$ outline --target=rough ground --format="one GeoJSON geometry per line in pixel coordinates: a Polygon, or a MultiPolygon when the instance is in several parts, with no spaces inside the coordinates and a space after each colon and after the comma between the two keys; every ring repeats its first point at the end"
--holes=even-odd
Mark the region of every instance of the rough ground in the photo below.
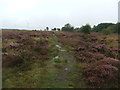
{"type": "MultiPolygon", "coordinates": [[[[67,88],[82,87],[80,88],[86,87],[85,83],[82,78],[82,72],[78,71],[77,66],[76,58],[70,53],[68,52],[58,40],[57,36],[53,33],[53,39],[52,37],[51,42],[53,42],[57,48],[58,50],[57,54],[54,58],[53,56],[53,59],[48,62],[47,67],[47,71],[45,72],[50,72],[45,74],[49,75],[49,73],[53,74],[52,77],[49,77],[48,75],[48,81],[44,82],[45,83],[41,86],[44,88],[45,87],[51,88],[49,87],[58,88],[67,88]],[[81,80],[79,81],[75,78],[78,78],[80,75],[81,73],[81,80]],[[54,61],[55,57],[57,61],[58,59],[58,63],[55,63],[54,61]]],[[[82,69],[82,64],[81,67],[82,69]]]]}
{"type": "Polygon", "coordinates": [[[120,86],[118,82],[119,78],[120,63],[118,53],[120,51],[118,47],[118,42],[119,42],[118,38],[116,34],[106,35],[105,35],[98,33],[92,33],[88,35],[81,33],[76,32],[48,31],[19,31],[5,30],[4,32],[3,30],[3,35],[2,39],[3,41],[2,45],[3,69],[2,75],[3,74],[2,80],[3,82],[3,88],[91,88],[100,87],[98,88],[104,87],[113,88],[118,87],[120,86]]]}
{"type": "MultiPolygon", "coordinates": [[[[10,56],[3,60],[8,60],[7,62],[12,62],[8,59],[10,58],[15,59],[14,57],[12,58],[11,54],[15,55],[20,54],[25,55],[20,52],[19,52],[13,49],[8,49],[7,48],[9,48],[8,45],[16,45],[17,42],[20,41],[19,37],[21,37],[28,42],[24,41],[26,46],[24,46],[22,51],[25,49],[29,52],[24,53],[27,54],[22,58],[26,57],[27,60],[24,61],[24,64],[21,65],[16,67],[9,67],[4,66],[3,69],[3,88],[44,88],[73,88],[78,87],[82,88],[83,87],[87,87],[87,86],[84,81],[82,76],[83,72],[83,69],[82,69],[85,65],[85,63],[80,63],[79,65],[76,61],[76,59],[73,54],[74,53],[69,52],[69,50],[65,48],[63,44],[59,42],[58,38],[54,32],[50,33],[48,32],[49,39],[45,37],[46,33],[43,32],[42,37],[34,37],[33,33],[29,32],[23,32],[19,33],[19,32],[6,31],[2,33],[4,38],[3,41],[3,46],[5,49],[4,57],[8,56],[10,52],[10,56]],[[49,56],[49,60],[43,61],[38,59],[32,60],[32,56],[36,55],[36,52],[33,52],[33,54],[30,50],[33,48],[29,48],[29,42],[32,47],[34,44],[32,39],[33,39],[37,41],[42,40],[47,40],[49,43],[47,47],[46,47],[49,51],[47,55],[48,58],[49,56]],[[29,34],[33,37],[30,39],[29,40],[29,34]],[[25,56],[27,55],[28,55],[31,54],[30,56],[25,56]],[[8,47],[6,48],[4,47],[8,47]],[[7,52],[5,51],[7,50],[7,52]],[[16,41],[17,40],[19,41],[16,41]],[[31,60],[28,60],[29,59],[31,60]]],[[[12,64],[12,66],[14,65],[14,61],[12,64]]],[[[44,58],[46,57],[45,55],[44,58]]],[[[19,46],[18,48],[20,48],[19,46]]],[[[6,65],[6,61],[5,64],[6,65]]],[[[34,33],[35,35],[35,32],[34,33]]]]}

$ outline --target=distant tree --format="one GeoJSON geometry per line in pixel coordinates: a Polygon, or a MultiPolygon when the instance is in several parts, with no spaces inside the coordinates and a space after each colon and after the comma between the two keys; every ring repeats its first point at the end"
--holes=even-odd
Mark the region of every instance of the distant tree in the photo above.
{"type": "Polygon", "coordinates": [[[106,34],[116,33],[120,34],[120,30],[119,32],[120,28],[120,23],[119,23],[112,25],[100,31],[103,33],[106,34]]]}
{"type": "Polygon", "coordinates": [[[49,27],[46,27],[47,32],[49,29],[49,27]]]}
{"type": "Polygon", "coordinates": [[[116,25],[111,25],[113,26],[110,26],[100,31],[103,33],[106,34],[116,33],[114,32],[115,30],[116,25]]]}
{"type": "Polygon", "coordinates": [[[91,30],[91,26],[89,24],[85,24],[87,25],[81,27],[80,30],[82,32],[86,34],[90,34],[91,30]]]}
{"type": "Polygon", "coordinates": [[[54,28],[53,27],[52,31],[56,31],[58,29],[54,28]]]}
{"type": "Polygon", "coordinates": [[[69,24],[65,24],[63,28],[62,26],[62,31],[73,31],[74,29],[74,28],[71,24],[67,23],[69,24]]]}
{"type": "Polygon", "coordinates": [[[98,25],[93,27],[93,31],[96,32],[100,32],[104,29],[105,29],[110,26],[115,24],[111,23],[101,23],[99,24],[98,25]]]}
{"type": "Polygon", "coordinates": [[[91,32],[95,32],[94,31],[96,27],[96,25],[94,25],[92,29],[91,27],[91,32]]]}
{"type": "Polygon", "coordinates": [[[57,28],[58,31],[60,31],[60,28],[57,28]]]}
{"type": "Polygon", "coordinates": [[[38,31],[36,30],[31,30],[34,31],[38,31]]]}
{"type": "Polygon", "coordinates": [[[80,28],[75,28],[74,31],[78,31],[76,32],[80,31],[80,28]]]}

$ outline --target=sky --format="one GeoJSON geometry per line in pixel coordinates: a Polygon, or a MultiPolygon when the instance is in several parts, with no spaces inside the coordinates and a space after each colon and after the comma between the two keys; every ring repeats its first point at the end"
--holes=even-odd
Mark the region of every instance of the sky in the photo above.
{"type": "Polygon", "coordinates": [[[47,27],[51,28],[50,29],[55,27],[59,28],[63,27],[66,23],[69,23],[75,27],[81,27],[82,25],[89,24],[93,26],[94,25],[96,25],[100,23],[104,23],[109,22],[116,23],[118,20],[118,1],[120,0],[0,0],[0,28],[9,28],[14,29],[12,28],[25,29],[42,29],[42,30],[46,28],[47,27]]]}

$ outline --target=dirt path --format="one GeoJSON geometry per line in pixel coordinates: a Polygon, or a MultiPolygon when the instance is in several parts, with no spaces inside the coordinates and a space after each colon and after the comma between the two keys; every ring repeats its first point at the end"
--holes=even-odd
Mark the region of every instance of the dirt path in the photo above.
{"type": "Polygon", "coordinates": [[[55,39],[52,39],[52,42],[55,42],[56,45],[54,46],[58,48],[58,52],[57,52],[58,54],[51,60],[50,61],[49,63],[48,61],[47,68],[47,73],[48,71],[50,75],[51,74],[47,83],[45,82],[42,87],[57,88],[71,88],[78,87],[78,84],[79,85],[79,87],[85,87],[84,86],[84,84],[79,81],[80,77],[79,79],[80,74],[77,68],[78,68],[77,65],[78,65],[74,56],[67,51],[59,41],[58,43],[58,39],[57,37],[53,32],[53,38],[55,39]],[[80,86],[79,84],[81,84],[80,86]]]}

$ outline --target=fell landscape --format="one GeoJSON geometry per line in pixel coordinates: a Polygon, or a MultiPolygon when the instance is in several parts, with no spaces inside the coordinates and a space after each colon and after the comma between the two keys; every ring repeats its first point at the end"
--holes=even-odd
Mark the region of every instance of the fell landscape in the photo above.
{"type": "Polygon", "coordinates": [[[2,51],[3,61],[3,88],[87,88],[97,88],[95,87],[104,88],[102,87],[109,88],[117,88],[120,86],[119,82],[120,74],[119,76],[120,68],[120,62],[119,51],[120,53],[118,34],[116,33],[106,34],[98,32],[90,32],[89,34],[85,32],[65,31],[38,31],[16,30],[4,30],[2,31],[3,37],[3,41],[2,45],[3,45],[2,51]]]}

